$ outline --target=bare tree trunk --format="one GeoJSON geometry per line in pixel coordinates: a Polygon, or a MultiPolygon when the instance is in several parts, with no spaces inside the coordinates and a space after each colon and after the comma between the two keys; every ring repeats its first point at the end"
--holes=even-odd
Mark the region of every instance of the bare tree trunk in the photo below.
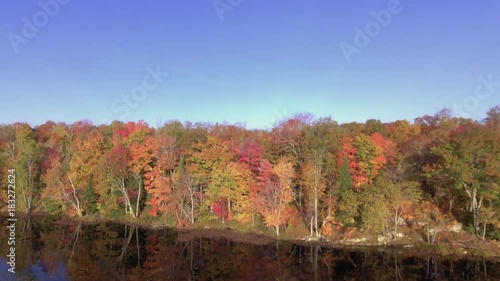
{"type": "Polygon", "coordinates": [[[398,239],[397,238],[397,230],[399,217],[398,215],[398,211],[399,207],[397,207],[395,213],[395,218],[394,216],[395,221],[394,236],[394,240],[398,239]]]}
{"type": "Polygon", "coordinates": [[[76,189],[70,177],[68,177],[70,181],[71,186],[73,190],[73,193],[72,193],[75,200],[75,202],[74,202],[70,199],[68,199],[72,204],[75,209],[76,210],[79,217],[82,217],[83,213],[82,211],[82,207],[78,198],[76,194],[76,189]]]}
{"type": "Polygon", "coordinates": [[[302,189],[300,186],[299,188],[298,201],[299,207],[299,211],[300,215],[303,215],[302,200],[302,189]]]}
{"type": "Polygon", "coordinates": [[[191,214],[190,221],[192,223],[194,223],[194,192],[192,190],[192,186],[190,189],[190,196],[191,204],[190,208],[191,206],[191,211],[190,216],[191,214]]]}
{"type": "Polygon", "coordinates": [[[139,208],[141,196],[142,184],[142,182],[139,175],[137,178],[137,179],[139,183],[138,186],[138,194],[136,204],[136,210],[135,217],[137,218],[139,215],[139,208]]]}
{"type": "Polygon", "coordinates": [[[284,194],[283,195],[284,190],[281,190],[280,194],[279,192],[279,197],[278,214],[278,224],[276,228],[277,234],[278,237],[279,235],[279,228],[281,219],[281,215],[282,201],[284,194]]]}
{"type": "Polygon", "coordinates": [[[312,239],[313,233],[313,217],[311,217],[310,226],[310,236],[312,239]]]}
{"type": "Polygon", "coordinates": [[[314,194],[314,229],[316,233],[316,237],[319,237],[318,226],[318,186],[316,182],[315,181],[314,194]]]}
{"type": "Polygon", "coordinates": [[[30,212],[32,208],[31,202],[32,204],[33,190],[32,170],[31,156],[30,159],[28,161],[28,180],[26,190],[23,195],[25,202],[25,203],[27,207],[27,211],[30,212]]]}
{"type": "Polygon", "coordinates": [[[478,197],[477,193],[478,191],[477,187],[473,186],[469,186],[468,184],[464,183],[463,184],[464,188],[469,198],[469,211],[472,212],[473,216],[473,222],[474,232],[478,237],[479,233],[479,212],[482,206],[483,197],[481,197],[478,202],[478,197]]]}
{"type": "Polygon", "coordinates": [[[125,214],[130,213],[133,218],[135,218],[136,217],[131,205],[130,197],[128,195],[123,178],[122,178],[119,180],[118,189],[121,191],[124,198],[125,210],[125,214]]]}

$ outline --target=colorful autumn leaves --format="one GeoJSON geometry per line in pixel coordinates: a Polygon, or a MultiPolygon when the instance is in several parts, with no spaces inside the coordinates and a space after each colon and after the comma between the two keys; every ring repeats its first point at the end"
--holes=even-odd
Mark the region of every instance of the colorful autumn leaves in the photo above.
{"type": "MultiPolygon", "coordinates": [[[[279,235],[281,227],[287,224],[292,217],[303,218],[311,229],[311,235],[321,236],[321,227],[335,219],[335,197],[333,193],[337,176],[336,159],[349,159],[349,171],[355,188],[370,182],[384,166],[390,156],[391,142],[376,133],[369,137],[362,134],[353,137],[346,137],[344,142],[338,142],[338,125],[332,121],[324,120],[313,125],[299,119],[289,119],[271,132],[261,135],[233,126],[203,129],[195,128],[169,128],[167,133],[151,128],[144,122],[114,123],[108,126],[97,127],[85,122],[78,122],[69,126],[48,122],[35,130],[21,125],[11,134],[13,146],[23,149],[12,158],[32,168],[32,182],[39,178],[46,188],[40,188],[42,205],[49,211],[61,210],[72,215],[81,216],[97,213],[104,215],[122,214],[135,218],[142,215],[174,217],[178,223],[215,218],[222,220],[236,220],[242,222],[254,222],[257,215],[279,235]]],[[[28,197],[36,193],[29,190],[23,194],[28,197]]],[[[35,185],[25,184],[27,188],[36,189],[35,185]]]]}
{"type": "Polygon", "coordinates": [[[248,222],[254,219],[254,214],[260,214],[268,226],[273,226],[279,235],[279,227],[285,224],[291,215],[290,204],[294,199],[291,184],[294,177],[294,169],[290,161],[282,159],[274,166],[267,159],[263,159],[262,150],[259,144],[251,143],[239,148],[229,141],[224,141],[214,136],[209,135],[206,142],[195,145],[193,154],[189,161],[190,169],[194,176],[204,187],[203,197],[205,202],[204,206],[222,220],[229,218],[244,222],[248,222]]]}
{"type": "Polygon", "coordinates": [[[341,157],[339,157],[339,166],[343,165],[344,159],[347,159],[348,168],[354,182],[354,187],[359,190],[362,185],[372,183],[374,178],[378,175],[380,170],[384,168],[388,161],[392,161],[394,158],[396,146],[391,140],[385,138],[378,133],[374,133],[370,136],[360,134],[353,138],[351,137],[345,137],[342,146],[341,157]]]}
{"type": "MultiPolygon", "coordinates": [[[[87,122],[69,124],[48,122],[33,129],[27,124],[0,125],[0,165],[17,169],[18,196],[23,200],[19,206],[23,211],[36,210],[80,216],[98,214],[107,217],[129,216],[133,218],[148,216],[180,225],[232,220],[255,225],[259,218],[279,236],[286,224],[300,230],[303,236],[308,229],[311,237],[331,233],[334,225],[354,226],[379,232],[396,230],[401,219],[415,219],[417,213],[424,213],[422,201],[438,208],[442,214],[470,224],[477,234],[493,233],[500,220],[497,210],[500,203],[500,164],[499,107],[491,110],[483,123],[449,116],[446,111],[416,119],[414,123],[399,121],[384,124],[376,120],[368,120],[365,124],[357,123],[339,124],[330,118],[313,119],[308,115],[298,115],[279,123],[271,130],[247,130],[242,126],[222,124],[214,125],[170,122],[155,130],[142,121],[95,126],[87,122]]],[[[5,177],[0,170],[0,178],[5,177]]]]}

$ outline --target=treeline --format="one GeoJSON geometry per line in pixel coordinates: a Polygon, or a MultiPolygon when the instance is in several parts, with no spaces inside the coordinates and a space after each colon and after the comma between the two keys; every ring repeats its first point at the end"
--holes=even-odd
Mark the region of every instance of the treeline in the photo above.
{"type": "MultiPolygon", "coordinates": [[[[399,224],[422,226],[427,240],[432,243],[438,230],[444,228],[454,219],[464,224],[468,230],[481,237],[500,238],[500,208],[500,105],[487,111],[487,117],[481,121],[452,117],[448,110],[417,118],[411,123],[405,120],[386,123],[371,119],[363,123],[339,124],[330,118],[313,119],[309,114],[299,114],[278,123],[270,130],[248,130],[239,125],[168,122],[156,129],[141,121],[124,123],[116,121],[109,125],[96,125],[83,121],[71,124],[48,122],[34,128],[25,123],[0,125],[0,180],[6,187],[8,169],[15,169],[16,181],[17,210],[68,214],[72,216],[96,215],[110,217],[155,218],[183,225],[214,220],[229,220],[251,225],[261,220],[277,234],[290,227],[302,227],[315,237],[331,235],[337,227],[352,227],[377,233],[396,232],[399,224]]],[[[1,209],[7,211],[7,192],[2,192],[1,209]]]]}

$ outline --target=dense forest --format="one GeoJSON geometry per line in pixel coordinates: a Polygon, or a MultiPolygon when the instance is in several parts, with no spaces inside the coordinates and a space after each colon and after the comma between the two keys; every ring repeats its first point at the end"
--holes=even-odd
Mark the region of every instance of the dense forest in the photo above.
{"type": "MultiPolygon", "coordinates": [[[[154,128],[142,121],[124,123],[116,121],[108,125],[97,125],[84,121],[68,124],[49,121],[36,127],[23,123],[0,125],[0,182],[6,188],[9,173],[15,172],[16,212],[60,214],[77,217],[123,218],[171,225],[180,227],[212,223],[237,223],[250,228],[265,225],[278,236],[306,233],[310,237],[328,237],[340,229],[350,228],[369,233],[398,233],[398,227],[411,226],[429,242],[433,242],[437,233],[461,222],[464,229],[480,238],[500,239],[500,105],[488,111],[483,121],[452,117],[450,110],[443,110],[432,116],[426,115],[409,122],[405,120],[386,123],[372,119],[365,122],[340,124],[330,118],[314,118],[308,114],[298,114],[279,122],[270,130],[248,130],[243,125],[169,122],[154,128]]],[[[7,191],[1,193],[1,212],[8,212],[7,191]]]]}

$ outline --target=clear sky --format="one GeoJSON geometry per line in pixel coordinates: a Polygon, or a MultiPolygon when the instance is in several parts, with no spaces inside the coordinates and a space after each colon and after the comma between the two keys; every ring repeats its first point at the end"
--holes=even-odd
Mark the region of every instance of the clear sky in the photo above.
{"type": "Polygon", "coordinates": [[[453,108],[462,105],[462,116],[483,119],[487,109],[500,103],[500,1],[444,1],[404,0],[363,1],[331,0],[231,0],[124,1],[70,0],[10,1],[0,3],[0,123],[25,122],[36,126],[48,120],[70,122],[85,120],[100,123],[116,119],[124,121],[142,119],[154,126],[169,120],[215,122],[245,122],[248,128],[269,128],[273,121],[292,113],[309,112],[318,117],[330,116],[341,123],[375,118],[385,122],[433,114],[443,108],[453,108]]]}

